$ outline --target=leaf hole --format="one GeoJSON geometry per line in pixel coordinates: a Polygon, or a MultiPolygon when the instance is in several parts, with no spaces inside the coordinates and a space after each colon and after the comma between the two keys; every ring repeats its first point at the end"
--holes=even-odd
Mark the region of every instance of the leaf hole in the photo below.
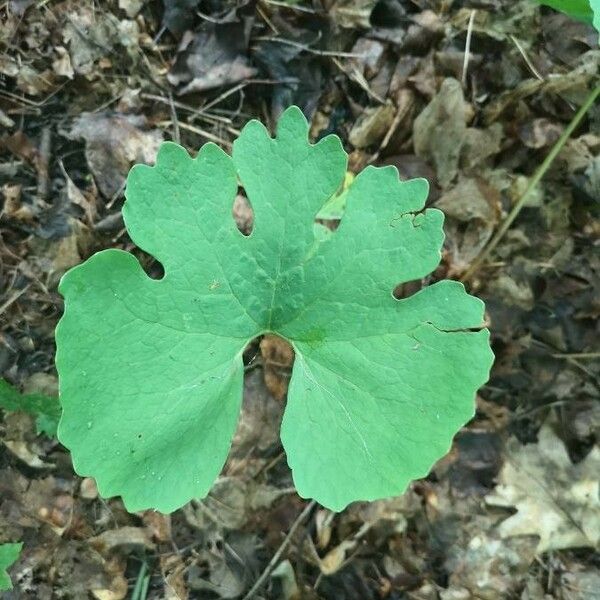
{"type": "Polygon", "coordinates": [[[423,288],[423,280],[421,279],[404,282],[404,283],[397,285],[393,291],[393,295],[396,300],[399,300],[407,298],[413,295],[419,291],[423,288]]]}
{"type": "Polygon", "coordinates": [[[232,215],[238,229],[244,236],[248,236],[252,233],[254,220],[254,213],[251,205],[247,198],[247,197],[243,188],[239,187],[232,208],[232,215]]]}
{"type": "Polygon", "coordinates": [[[137,247],[133,247],[132,252],[138,259],[142,268],[148,277],[155,280],[162,280],[165,274],[163,265],[151,255],[137,247]]]}

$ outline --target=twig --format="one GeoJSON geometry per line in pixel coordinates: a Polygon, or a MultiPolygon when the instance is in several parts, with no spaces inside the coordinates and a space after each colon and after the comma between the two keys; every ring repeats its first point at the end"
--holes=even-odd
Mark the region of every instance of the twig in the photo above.
{"type": "Polygon", "coordinates": [[[261,7],[259,2],[256,7],[257,11],[274,34],[275,35],[279,35],[280,32],[272,22],[266,13],[261,7]]]}
{"type": "Polygon", "coordinates": [[[4,313],[15,301],[27,291],[31,285],[29,282],[25,287],[13,293],[0,308],[0,315],[4,313]]]}
{"type": "Polygon", "coordinates": [[[67,82],[60,84],[56,89],[51,92],[42,100],[37,102],[17,95],[10,92],[4,90],[0,90],[0,96],[7,98],[8,100],[16,102],[26,106],[32,106],[30,107],[40,108],[45,105],[47,101],[57,94],[67,85],[68,81],[67,82]]]}
{"type": "MultiPolygon", "coordinates": [[[[220,144],[228,148],[232,148],[232,143],[224,139],[205,130],[191,125],[184,122],[180,122],[179,125],[180,128],[191,132],[204,137],[209,140],[218,144],[220,144]]],[[[161,121],[156,125],[163,127],[168,127],[172,125],[172,121],[161,121]]]]}
{"type": "MultiPolygon", "coordinates": [[[[370,158],[367,162],[367,164],[372,164],[377,160],[378,160],[381,153],[387,146],[398,128],[398,127],[412,106],[412,102],[409,104],[402,106],[397,106],[394,120],[386,133],[378,149],[370,158]]],[[[397,105],[401,105],[399,101],[397,105]]]]}
{"type": "Polygon", "coordinates": [[[178,144],[180,144],[180,137],[179,122],[171,91],[169,90],[168,94],[170,110],[171,110],[171,115],[173,123],[173,140],[178,144]]]}
{"type": "Polygon", "coordinates": [[[318,11],[312,8],[306,7],[303,6],[275,0],[262,0],[265,4],[283,8],[294,11],[303,12],[311,14],[322,14],[322,11],[318,11]]]}
{"type": "Polygon", "coordinates": [[[460,279],[462,281],[468,281],[478,270],[503,237],[515,219],[519,214],[532,192],[549,169],[556,158],[569,138],[600,94],[600,85],[598,85],[588,96],[580,108],[574,116],[543,162],[533,175],[528,186],[525,191],[516,203],[492,239],[460,279]]]}
{"type": "Polygon", "coordinates": [[[600,359],[600,352],[585,352],[583,353],[558,353],[550,355],[554,358],[573,359],[589,359],[591,360],[600,359]]]}
{"type": "Polygon", "coordinates": [[[520,43],[514,35],[510,34],[509,36],[511,40],[515,45],[523,58],[528,67],[532,73],[538,80],[543,81],[546,79],[542,76],[530,60],[520,43]]]}
{"type": "Polygon", "coordinates": [[[164,97],[159,95],[143,93],[141,96],[142,98],[152,100],[190,112],[192,115],[192,119],[197,118],[208,122],[212,124],[222,124],[226,126],[227,131],[237,136],[240,134],[240,130],[231,127],[232,120],[230,118],[214,114],[215,113],[204,113],[203,109],[196,108],[184,103],[173,100],[172,96],[168,97],[164,97]]]}
{"type": "Polygon", "coordinates": [[[269,36],[258,36],[252,40],[280,43],[298,48],[303,51],[320,56],[338,57],[347,58],[362,58],[363,54],[348,52],[336,51],[320,50],[314,49],[305,44],[284,38],[269,36]]]}
{"type": "Polygon", "coordinates": [[[385,104],[385,99],[373,91],[370,87],[367,81],[361,72],[354,66],[348,71],[343,64],[336,58],[332,59],[336,67],[340,69],[344,74],[357,84],[373,99],[381,104],[385,104]]]}
{"type": "Polygon", "coordinates": [[[468,70],[468,66],[470,58],[470,50],[474,20],[477,11],[472,9],[470,16],[467,29],[467,33],[466,37],[464,57],[463,62],[462,75],[461,80],[463,88],[466,87],[466,83],[468,70]]]}
{"type": "Polygon", "coordinates": [[[203,13],[196,9],[196,14],[202,19],[213,24],[223,24],[229,22],[228,13],[230,11],[226,11],[223,13],[224,15],[222,18],[214,17],[210,15],[203,13]]]}
{"type": "Polygon", "coordinates": [[[283,553],[289,544],[293,536],[298,528],[305,520],[316,505],[314,500],[308,503],[292,525],[288,533],[280,546],[265,569],[255,583],[244,597],[243,600],[249,600],[254,597],[276,566],[283,553]]]}
{"type": "Polygon", "coordinates": [[[114,204],[122,195],[126,187],[126,178],[121,184],[119,188],[113,195],[107,203],[106,206],[107,209],[111,209],[114,204]]]}
{"type": "Polygon", "coordinates": [[[36,164],[38,175],[37,192],[37,196],[39,200],[45,201],[48,195],[49,189],[49,173],[48,175],[51,147],[51,131],[49,127],[45,127],[42,129],[37,164],[36,164]]]}

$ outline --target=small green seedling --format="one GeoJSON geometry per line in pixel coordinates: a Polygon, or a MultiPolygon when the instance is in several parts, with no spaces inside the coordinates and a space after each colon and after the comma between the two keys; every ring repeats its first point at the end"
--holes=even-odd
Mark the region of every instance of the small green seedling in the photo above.
{"type": "Polygon", "coordinates": [[[242,353],[250,340],[265,333],[277,334],[294,345],[295,359],[281,435],[298,493],[336,511],[356,500],[370,500],[401,494],[412,479],[422,477],[448,449],[457,430],[473,416],[475,391],[487,380],[492,360],[488,331],[483,328],[483,302],[468,295],[458,281],[441,281],[402,301],[392,296],[396,284],[425,277],[438,265],[443,237],[441,211],[423,208],[429,188],[424,179],[401,182],[395,167],[365,168],[349,187],[340,227],[329,235],[315,235],[314,217],[345,180],[347,157],[338,138],[330,135],[313,145],[308,142],[308,123],[297,106],[282,115],[274,139],[259,121],[249,121],[234,144],[232,158],[212,143],[203,146],[195,159],[175,143],[162,144],[155,167],[136,165],[129,174],[123,215],[133,242],[162,262],[166,274],[159,281],[148,277],[133,254],[113,249],[102,251],[66,274],[60,285],[66,308],[57,330],[57,363],[63,412],[58,437],[72,452],[76,472],[95,477],[102,496],[121,495],[129,511],[154,508],[166,513],[207,494],[225,462],[237,422],[242,396],[243,371],[242,353]],[[253,232],[245,237],[237,229],[231,213],[240,182],[254,210],[253,232]]]}
{"type": "Polygon", "coordinates": [[[38,433],[43,433],[50,437],[56,437],[58,424],[61,412],[60,406],[58,398],[36,393],[26,394],[22,394],[16,389],[3,379],[0,379],[0,409],[12,412],[24,412],[36,417],[36,424],[38,433]]]}
{"type": "Polygon", "coordinates": [[[0,544],[0,591],[10,590],[13,588],[11,580],[7,572],[7,569],[18,560],[22,547],[23,543],[7,543],[5,544],[0,544]]]}

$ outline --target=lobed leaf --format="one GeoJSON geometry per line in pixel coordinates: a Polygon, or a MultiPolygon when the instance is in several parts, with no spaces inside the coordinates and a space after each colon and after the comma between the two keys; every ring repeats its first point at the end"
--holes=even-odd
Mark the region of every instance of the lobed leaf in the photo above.
{"type": "Polygon", "coordinates": [[[537,3],[545,5],[562,12],[574,19],[592,24],[599,30],[598,21],[600,17],[600,0],[537,0],[537,3]]]}
{"type": "Polygon", "coordinates": [[[440,262],[443,215],[436,209],[423,209],[428,190],[426,180],[400,181],[395,167],[364,169],[348,189],[340,227],[331,234],[314,227],[315,216],[343,184],[348,158],[335,135],[310,145],[307,122],[298,108],[292,107],[281,116],[274,139],[258,121],[249,121],[234,144],[232,158],[211,143],[202,147],[195,159],[175,143],[162,144],[155,167],[137,165],[129,175],[123,214],[133,242],[162,262],[166,275],[160,280],[149,279],[133,255],[117,250],[102,251],[65,275],[59,288],[65,299],[65,312],[57,330],[57,364],[63,413],[58,437],[71,450],[77,473],[95,476],[102,496],[121,495],[130,511],[153,508],[169,513],[194,497],[206,495],[225,462],[238,417],[242,392],[242,352],[250,340],[269,331],[292,342],[296,355],[281,435],[298,492],[338,511],[353,500],[369,500],[401,493],[412,479],[423,476],[450,445],[455,431],[473,415],[475,391],[486,381],[492,360],[487,330],[483,329],[483,302],[466,294],[461,283],[440,281],[407,299],[396,300],[391,293],[397,284],[427,276],[440,262]],[[230,212],[240,179],[254,211],[254,227],[249,237],[238,232],[230,212]]]}

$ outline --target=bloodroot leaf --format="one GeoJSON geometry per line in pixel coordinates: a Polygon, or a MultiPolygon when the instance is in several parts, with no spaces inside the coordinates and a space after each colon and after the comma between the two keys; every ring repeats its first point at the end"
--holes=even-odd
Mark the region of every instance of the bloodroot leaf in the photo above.
{"type": "Polygon", "coordinates": [[[425,475],[437,459],[446,452],[457,429],[473,415],[475,391],[486,381],[492,360],[481,301],[466,294],[461,283],[440,281],[409,298],[397,301],[391,293],[397,284],[426,276],[439,264],[443,213],[424,207],[428,189],[425,180],[401,182],[394,167],[366,168],[349,187],[340,227],[330,235],[315,234],[315,216],[344,180],[347,158],[338,138],[332,135],[313,145],[308,142],[308,124],[299,109],[293,106],[281,117],[274,140],[257,120],[246,124],[230,157],[213,144],[204,145],[194,160],[179,145],[163,143],[155,167],[135,166],[128,177],[124,218],[133,242],[163,263],[165,274],[161,281],[148,278],[132,254],[116,250],[100,252],[65,275],[59,289],[65,298],[65,312],[57,331],[57,357],[63,413],[58,438],[72,451],[76,471],[96,478],[102,496],[121,495],[130,511],[152,508],[167,512],[207,493],[225,462],[236,424],[242,393],[242,353],[249,340],[269,331],[292,342],[296,356],[281,435],[298,492],[338,511],[354,500],[369,500],[402,493],[411,480],[425,475]],[[230,213],[240,178],[255,213],[251,236],[240,234],[230,213]]]}

